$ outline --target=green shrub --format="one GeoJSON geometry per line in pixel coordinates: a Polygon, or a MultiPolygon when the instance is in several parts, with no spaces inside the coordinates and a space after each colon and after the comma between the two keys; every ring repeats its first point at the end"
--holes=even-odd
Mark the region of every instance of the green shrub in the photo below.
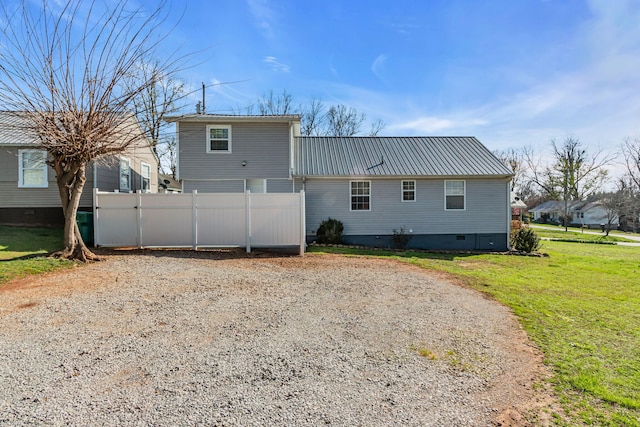
{"type": "Polygon", "coordinates": [[[404,249],[408,244],[412,237],[412,235],[408,234],[402,226],[399,230],[393,229],[393,234],[392,239],[395,247],[399,249],[404,249]]]}
{"type": "Polygon", "coordinates": [[[539,249],[540,247],[540,239],[537,235],[531,228],[527,227],[519,228],[516,233],[512,235],[512,247],[517,250],[525,252],[530,253],[539,249]]]}
{"type": "Polygon", "coordinates": [[[317,236],[317,242],[321,244],[342,244],[342,235],[344,228],[343,223],[340,221],[332,218],[328,218],[327,220],[322,221],[316,232],[317,236]]]}

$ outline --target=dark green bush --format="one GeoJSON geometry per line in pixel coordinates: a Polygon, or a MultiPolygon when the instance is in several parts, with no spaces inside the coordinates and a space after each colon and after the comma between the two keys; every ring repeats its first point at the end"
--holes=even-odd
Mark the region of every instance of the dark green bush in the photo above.
{"type": "Polygon", "coordinates": [[[412,235],[408,234],[402,226],[399,230],[393,228],[393,234],[392,239],[395,247],[399,249],[404,249],[408,244],[412,237],[412,235]]]}
{"type": "Polygon", "coordinates": [[[512,237],[512,246],[517,250],[525,252],[530,253],[539,249],[540,247],[540,239],[537,235],[532,229],[528,227],[524,227],[519,229],[512,237]]]}
{"type": "Polygon", "coordinates": [[[327,220],[322,221],[316,232],[317,236],[317,242],[321,244],[342,244],[342,235],[344,228],[343,223],[340,221],[332,218],[328,218],[327,220]]]}

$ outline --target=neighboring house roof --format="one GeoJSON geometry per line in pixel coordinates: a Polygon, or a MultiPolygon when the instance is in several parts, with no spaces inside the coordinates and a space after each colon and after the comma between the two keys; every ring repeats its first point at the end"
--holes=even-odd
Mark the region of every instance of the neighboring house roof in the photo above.
{"type": "Polygon", "coordinates": [[[10,145],[14,146],[23,145],[39,145],[39,140],[33,132],[29,132],[26,122],[19,112],[11,111],[0,111],[0,146],[5,145],[10,145]]]}
{"type": "Polygon", "coordinates": [[[172,175],[164,174],[158,174],[159,182],[159,188],[175,191],[182,191],[182,184],[177,180],[172,177],[172,175]]]}
{"type": "Polygon", "coordinates": [[[527,205],[513,192],[511,192],[511,199],[510,203],[512,208],[516,208],[525,209],[527,208],[527,205]]]}
{"type": "Polygon", "coordinates": [[[301,117],[299,114],[277,115],[232,115],[210,114],[185,114],[187,115],[168,116],[164,118],[168,122],[210,122],[214,121],[219,122],[223,121],[226,122],[279,122],[300,121],[301,117]]]}
{"type": "MultiPolygon", "coordinates": [[[[605,209],[598,200],[594,202],[580,201],[567,201],[567,211],[577,211],[586,212],[590,210],[598,208],[605,209]]],[[[543,203],[529,210],[529,212],[539,213],[559,211],[564,211],[565,207],[565,202],[552,200],[543,203]]]]}
{"type": "Polygon", "coordinates": [[[442,177],[475,176],[497,176],[508,177],[513,175],[510,170],[474,137],[295,137],[296,175],[303,176],[434,176],[442,177]]]}

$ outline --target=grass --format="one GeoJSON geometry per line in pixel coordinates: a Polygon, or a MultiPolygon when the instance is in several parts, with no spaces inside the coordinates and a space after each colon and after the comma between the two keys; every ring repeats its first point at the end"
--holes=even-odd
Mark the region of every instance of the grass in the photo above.
{"type": "Polygon", "coordinates": [[[546,361],[554,371],[553,382],[565,412],[552,418],[560,425],[640,426],[640,248],[605,245],[580,245],[573,243],[545,241],[542,250],[550,254],[548,258],[509,256],[494,254],[471,255],[435,254],[408,251],[394,252],[340,248],[310,248],[310,252],[321,252],[393,258],[428,269],[449,273],[463,280],[466,284],[487,294],[512,308],[531,338],[544,352],[546,361]]]}
{"type": "Polygon", "coordinates": [[[62,230],[42,228],[28,228],[0,226],[0,286],[8,281],[32,274],[38,274],[72,266],[72,262],[57,259],[47,258],[47,254],[60,249],[62,241],[62,230]]]}
{"type": "Polygon", "coordinates": [[[623,237],[623,235],[615,235],[611,234],[607,236],[600,234],[596,234],[584,233],[570,229],[566,232],[562,229],[555,230],[538,228],[532,228],[538,236],[546,238],[557,239],[566,239],[580,241],[604,243],[623,242],[637,242],[623,237]]]}

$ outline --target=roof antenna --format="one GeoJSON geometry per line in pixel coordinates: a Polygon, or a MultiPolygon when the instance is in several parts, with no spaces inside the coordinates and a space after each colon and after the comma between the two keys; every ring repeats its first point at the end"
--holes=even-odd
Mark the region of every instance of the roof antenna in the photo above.
{"type": "Polygon", "coordinates": [[[380,165],[384,165],[384,157],[382,154],[381,159],[381,161],[380,165]]]}
{"type": "Polygon", "coordinates": [[[202,114],[206,114],[205,97],[205,85],[203,81],[202,83],[202,114]]]}

